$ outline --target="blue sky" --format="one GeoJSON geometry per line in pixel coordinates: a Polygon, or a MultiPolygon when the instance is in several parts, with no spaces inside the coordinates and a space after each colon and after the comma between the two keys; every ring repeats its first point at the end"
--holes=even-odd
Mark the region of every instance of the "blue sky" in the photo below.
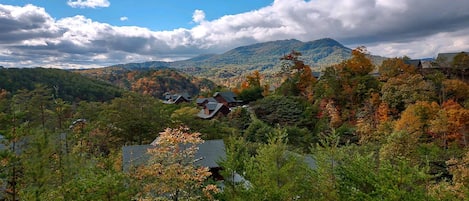
{"type": "Polygon", "coordinates": [[[85,7],[79,8],[74,8],[68,5],[66,0],[0,0],[0,4],[5,4],[21,6],[28,4],[36,5],[45,8],[48,13],[53,17],[57,19],[79,15],[82,15],[93,20],[118,26],[135,26],[146,27],[154,31],[171,30],[179,28],[191,28],[196,24],[192,22],[193,11],[197,10],[204,10],[206,20],[213,20],[221,17],[225,15],[232,15],[258,9],[267,6],[273,2],[273,0],[113,0],[108,0],[109,6],[103,7],[89,8],[85,7]]]}
{"type": "Polygon", "coordinates": [[[208,53],[222,53],[236,47],[256,43],[276,40],[293,39],[304,41],[311,41],[327,37],[332,38],[351,48],[365,45],[372,54],[391,57],[409,56],[413,58],[435,57],[439,52],[452,52],[469,51],[469,0],[439,1],[417,0],[216,0],[0,0],[0,66],[11,67],[33,67],[37,66],[61,68],[87,68],[107,66],[119,63],[141,62],[155,60],[171,61],[185,59],[208,53]]]}

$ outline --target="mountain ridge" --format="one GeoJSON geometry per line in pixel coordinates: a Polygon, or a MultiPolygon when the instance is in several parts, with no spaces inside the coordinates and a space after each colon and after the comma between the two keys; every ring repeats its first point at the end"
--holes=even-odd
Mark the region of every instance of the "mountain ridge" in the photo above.
{"type": "MultiPolygon", "coordinates": [[[[294,50],[303,54],[300,58],[316,72],[322,71],[326,67],[339,63],[351,57],[352,49],[348,48],[332,38],[324,38],[316,40],[305,42],[295,39],[280,40],[257,43],[234,48],[221,54],[206,54],[197,56],[189,59],[171,62],[159,61],[150,61],[139,63],[119,64],[107,67],[103,69],[115,68],[116,72],[118,69],[137,70],[148,70],[162,68],[172,68],[192,76],[207,78],[219,84],[229,86],[238,81],[246,75],[256,70],[269,77],[274,77],[281,69],[282,63],[280,58],[294,50]]],[[[381,64],[383,57],[370,55],[371,58],[375,64],[381,64]]]]}
{"type": "Polygon", "coordinates": [[[259,70],[261,71],[270,70],[280,63],[280,59],[283,55],[287,54],[293,50],[300,52],[305,63],[313,67],[320,67],[334,64],[349,58],[352,49],[346,47],[335,40],[330,38],[317,39],[319,40],[305,42],[295,39],[280,40],[257,43],[249,45],[234,48],[221,54],[206,54],[197,56],[189,59],[171,62],[159,61],[150,61],[138,63],[118,64],[108,67],[122,67],[128,69],[134,70],[150,68],[158,68],[165,67],[178,69],[192,74],[199,75],[214,69],[222,69],[226,67],[231,68],[244,68],[247,70],[259,70]]]}

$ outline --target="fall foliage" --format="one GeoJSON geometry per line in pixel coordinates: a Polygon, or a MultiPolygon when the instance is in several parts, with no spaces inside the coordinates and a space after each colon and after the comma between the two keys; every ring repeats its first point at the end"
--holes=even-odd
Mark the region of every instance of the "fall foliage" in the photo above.
{"type": "Polygon", "coordinates": [[[215,193],[219,191],[214,185],[205,185],[204,183],[211,174],[208,167],[196,167],[194,164],[195,160],[201,160],[194,157],[197,150],[197,145],[204,142],[200,137],[200,133],[187,133],[188,129],[180,127],[176,129],[167,128],[164,132],[161,132],[157,139],[151,144],[155,147],[147,150],[151,157],[148,163],[138,168],[135,177],[141,182],[143,187],[138,200],[151,200],[168,198],[172,200],[182,200],[199,199],[203,196],[207,196],[211,198],[211,193],[215,193]]]}

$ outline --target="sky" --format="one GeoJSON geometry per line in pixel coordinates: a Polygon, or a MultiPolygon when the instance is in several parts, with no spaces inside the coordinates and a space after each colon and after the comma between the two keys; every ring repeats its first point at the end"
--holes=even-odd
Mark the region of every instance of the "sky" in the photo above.
{"type": "Polygon", "coordinates": [[[186,59],[203,54],[219,54],[236,47],[274,40],[297,39],[305,42],[325,38],[333,38],[348,47],[366,46],[371,54],[389,57],[434,58],[440,52],[454,52],[469,51],[469,0],[442,1],[438,0],[0,0],[0,66],[9,67],[19,67],[90,68],[108,66],[114,64],[160,60],[171,61],[186,59]]]}

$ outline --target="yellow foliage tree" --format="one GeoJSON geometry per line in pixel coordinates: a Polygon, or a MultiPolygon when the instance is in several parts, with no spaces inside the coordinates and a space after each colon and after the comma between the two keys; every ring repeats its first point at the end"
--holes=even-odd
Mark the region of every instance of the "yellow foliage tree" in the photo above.
{"type": "Polygon", "coordinates": [[[387,143],[382,146],[380,153],[382,158],[387,159],[393,159],[397,157],[404,157],[413,160],[416,154],[416,146],[422,137],[431,137],[423,135],[427,133],[430,123],[430,121],[436,117],[439,109],[438,103],[432,102],[420,101],[411,105],[407,109],[403,111],[400,118],[395,122],[392,135],[388,136],[387,143]]]}
{"type": "Polygon", "coordinates": [[[416,73],[416,69],[412,66],[408,64],[405,63],[403,59],[399,58],[389,58],[391,59],[387,59],[382,62],[381,66],[379,66],[380,78],[382,81],[386,81],[390,78],[402,75],[411,75],[416,73]]]}
{"type": "Polygon", "coordinates": [[[453,176],[452,182],[445,182],[447,181],[440,182],[430,187],[429,191],[433,196],[439,200],[469,200],[469,152],[465,152],[467,153],[460,159],[454,159],[456,158],[451,159],[446,162],[449,171],[453,176]]]}
{"type": "Polygon", "coordinates": [[[346,66],[351,70],[353,74],[360,75],[365,75],[371,72],[374,68],[374,66],[371,61],[367,56],[369,54],[365,47],[361,46],[362,47],[357,47],[356,49],[352,50],[352,58],[346,61],[345,66],[346,66]]]}
{"type": "Polygon", "coordinates": [[[186,128],[180,128],[174,129],[168,128],[162,133],[153,144],[155,147],[147,150],[150,155],[149,163],[137,169],[136,176],[137,180],[142,183],[142,189],[138,196],[140,200],[198,200],[205,196],[210,199],[213,192],[218,192],[217,186],[211,185],[203,185],[211,174],[207,167],[198,167],[193,163],[199,159],[194,158],[199,146],[203,141],[200,137],[200,133],[188,133],[186,128]]]}

